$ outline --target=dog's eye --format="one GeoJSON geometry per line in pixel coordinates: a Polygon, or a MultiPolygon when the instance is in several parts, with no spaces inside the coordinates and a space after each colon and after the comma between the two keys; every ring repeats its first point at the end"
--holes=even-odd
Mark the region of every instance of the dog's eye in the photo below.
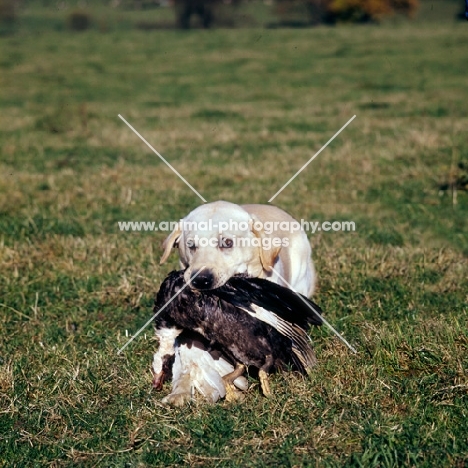
{"type": "Polygon", "coordinates": [[[188,239],[186,244],[190,251],[194,252],[197,248],[195,241],[192,239],[188,239]]]}
{"type": "Polygon", "coordinates": [[[219,247],[222,249],[229,249],[233,247],[234,243],[232,239],[224,238],[222,238],[219,243],[219,247]]]}

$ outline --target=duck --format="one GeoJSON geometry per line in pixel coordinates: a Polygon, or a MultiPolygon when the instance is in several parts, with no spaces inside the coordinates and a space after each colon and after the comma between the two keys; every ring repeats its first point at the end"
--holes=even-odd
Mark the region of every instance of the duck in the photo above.
{"type": "Polygon", "coordinates": [[[226,390],[226,400],[235,399],[235,388],[245,388],[245,382],[242,378],[245,371],[253,368],[257,370],[262,392],[265,396],[271,396],[271,392],[268,377],[272,371],[290,369],[309,375],[317,361],[308,333],[309,327],[322,325],[322,309],[307,297],[266,279],[237,275],[232,277],[221,287],[208,290],[200,290],[187,286],[184,277],[184,270],[170,272],[162,283],[154,303],[154,324],[160,347],[153,360],[153,384],[158,390],[170,375],[170,367],[173,362],[178,338],[183,333],[197,333],[207,348],[232,365],[234,369],[222,377],[226,390]]]}

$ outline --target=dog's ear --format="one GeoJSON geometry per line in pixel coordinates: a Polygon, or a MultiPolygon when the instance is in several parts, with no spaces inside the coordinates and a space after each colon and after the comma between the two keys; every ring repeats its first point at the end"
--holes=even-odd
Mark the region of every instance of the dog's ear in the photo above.
{"type": "MultiPolygon", "coordinates": [[[[274,239],[271,235],[266,234],[263,228],[259,229],[256,229],[256,224],[255,222],[260,220],[254,216],[252,216],[252,220],[251,227],[253,234],[259,239],[261,244],[259,248],[260,258],[261,263],[264,270],[269,270],[273,267],[278,256],[281,250],[281,243],[278,247],[271,244],[274,239]]],[[[259,222],[258,224],[264,224],[259,222]]]]}
{"type": "Polygon", "coordinates": [[[164,248],[163,254],[160,260],[160,264],[163,264],[168,258],[173,248],[177,247],[182,232],[180,226],[177,226],[172,232],[165,240],[163,244],[163,250],[164,248]]]}

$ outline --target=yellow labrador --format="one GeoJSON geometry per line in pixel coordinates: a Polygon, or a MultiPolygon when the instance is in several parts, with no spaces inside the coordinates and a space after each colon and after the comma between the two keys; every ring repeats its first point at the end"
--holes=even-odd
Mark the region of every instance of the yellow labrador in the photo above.
{"type": "MultiPolygon", "coordinates": [[[[307,236],[297,221],[284,211],[274,206],[254,204],[240,206],[226,201],[218,201],[200,206],[187,215],[165,241],[161,264],[167,260],[173,248],[178,248],[181,268],[186,269],[185,278],[186,282],[191,281],[191,286],[197,289],[213,289],[221,286],[233,276],[239,274],[265,278],[308,296],[312,294],[315,286],[315,272],[311,256],[311,248],[307,236]]],[[[163,401],[180,405],[191,398],[192,387],[198,388],[208,400],[214,402],[220,397],[224,397],[224,389],[211,378],[205,377],[213,374],[213,369],[222,376],[232,371],[233,367],[226,362],[217,363],[217,367],[210,361],[208,351],[194,350],[183,344],[177,347],[175,359],[172,392],[163,401]]],[[[166,330],[160,337],[160,347],[173,346],[174,338],[171,330],[166,330]]],[[[160,353],[155,353],[153,368],[156,373],[160,371],[160,353]]],[[[240,380],[239,389],[244,384],[240,380]]]]}
{"type": "Polygon", "coordinates": [[[294,290],[308,296],[313,293],[315,282],[315,273],[311,257],[311,249],[307,236],[296,220],[284,211],[274,206],[255,204],[240,206],[226,201],[219,201],[203,205],[193,210],[167,238],[164,243],[164,252],[160,262],[165,263],[173,247],[178,247],[181,268],[186,268],[185,278],[187,282],[195,276],[193,286],[198,289],[211,289],[220,287],[233,276],[237,274],[246,274],[253,277],[263,277],[286,286],[290,285],[294,290]]]}

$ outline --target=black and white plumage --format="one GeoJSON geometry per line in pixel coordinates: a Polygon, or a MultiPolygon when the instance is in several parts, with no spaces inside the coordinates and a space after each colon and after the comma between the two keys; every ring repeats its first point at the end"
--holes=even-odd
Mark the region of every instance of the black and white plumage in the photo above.
{"type": "MultiPolygon", "coordinates": [[[[232,381],[240,376],[244,367],[252,366],[259,369],[260,380],[265,394],[269,393],[266,375],[274,369],[280,369],[290,366],[303,373],[309,372],[317,361],[306,331],[313,325],[321,325],[321,309],[307,298],[268,280],[239,276],[235,276],[220,288],[200,291],[187,287],[155,318],[156,333],[160,340],[160,348],[153,363],[155,388],[160,388],[167,374],[164,368],[174,354],[174,341],[184,330],[198,333],[215,349],[220,350],[234,365],[241,364],[236,372],[231,373],[232,381]]],[[[182,271],[176,271],[169,274],[162,284],[155,301],[154,311],[158,312],[185,284],[182,271]]]]}

